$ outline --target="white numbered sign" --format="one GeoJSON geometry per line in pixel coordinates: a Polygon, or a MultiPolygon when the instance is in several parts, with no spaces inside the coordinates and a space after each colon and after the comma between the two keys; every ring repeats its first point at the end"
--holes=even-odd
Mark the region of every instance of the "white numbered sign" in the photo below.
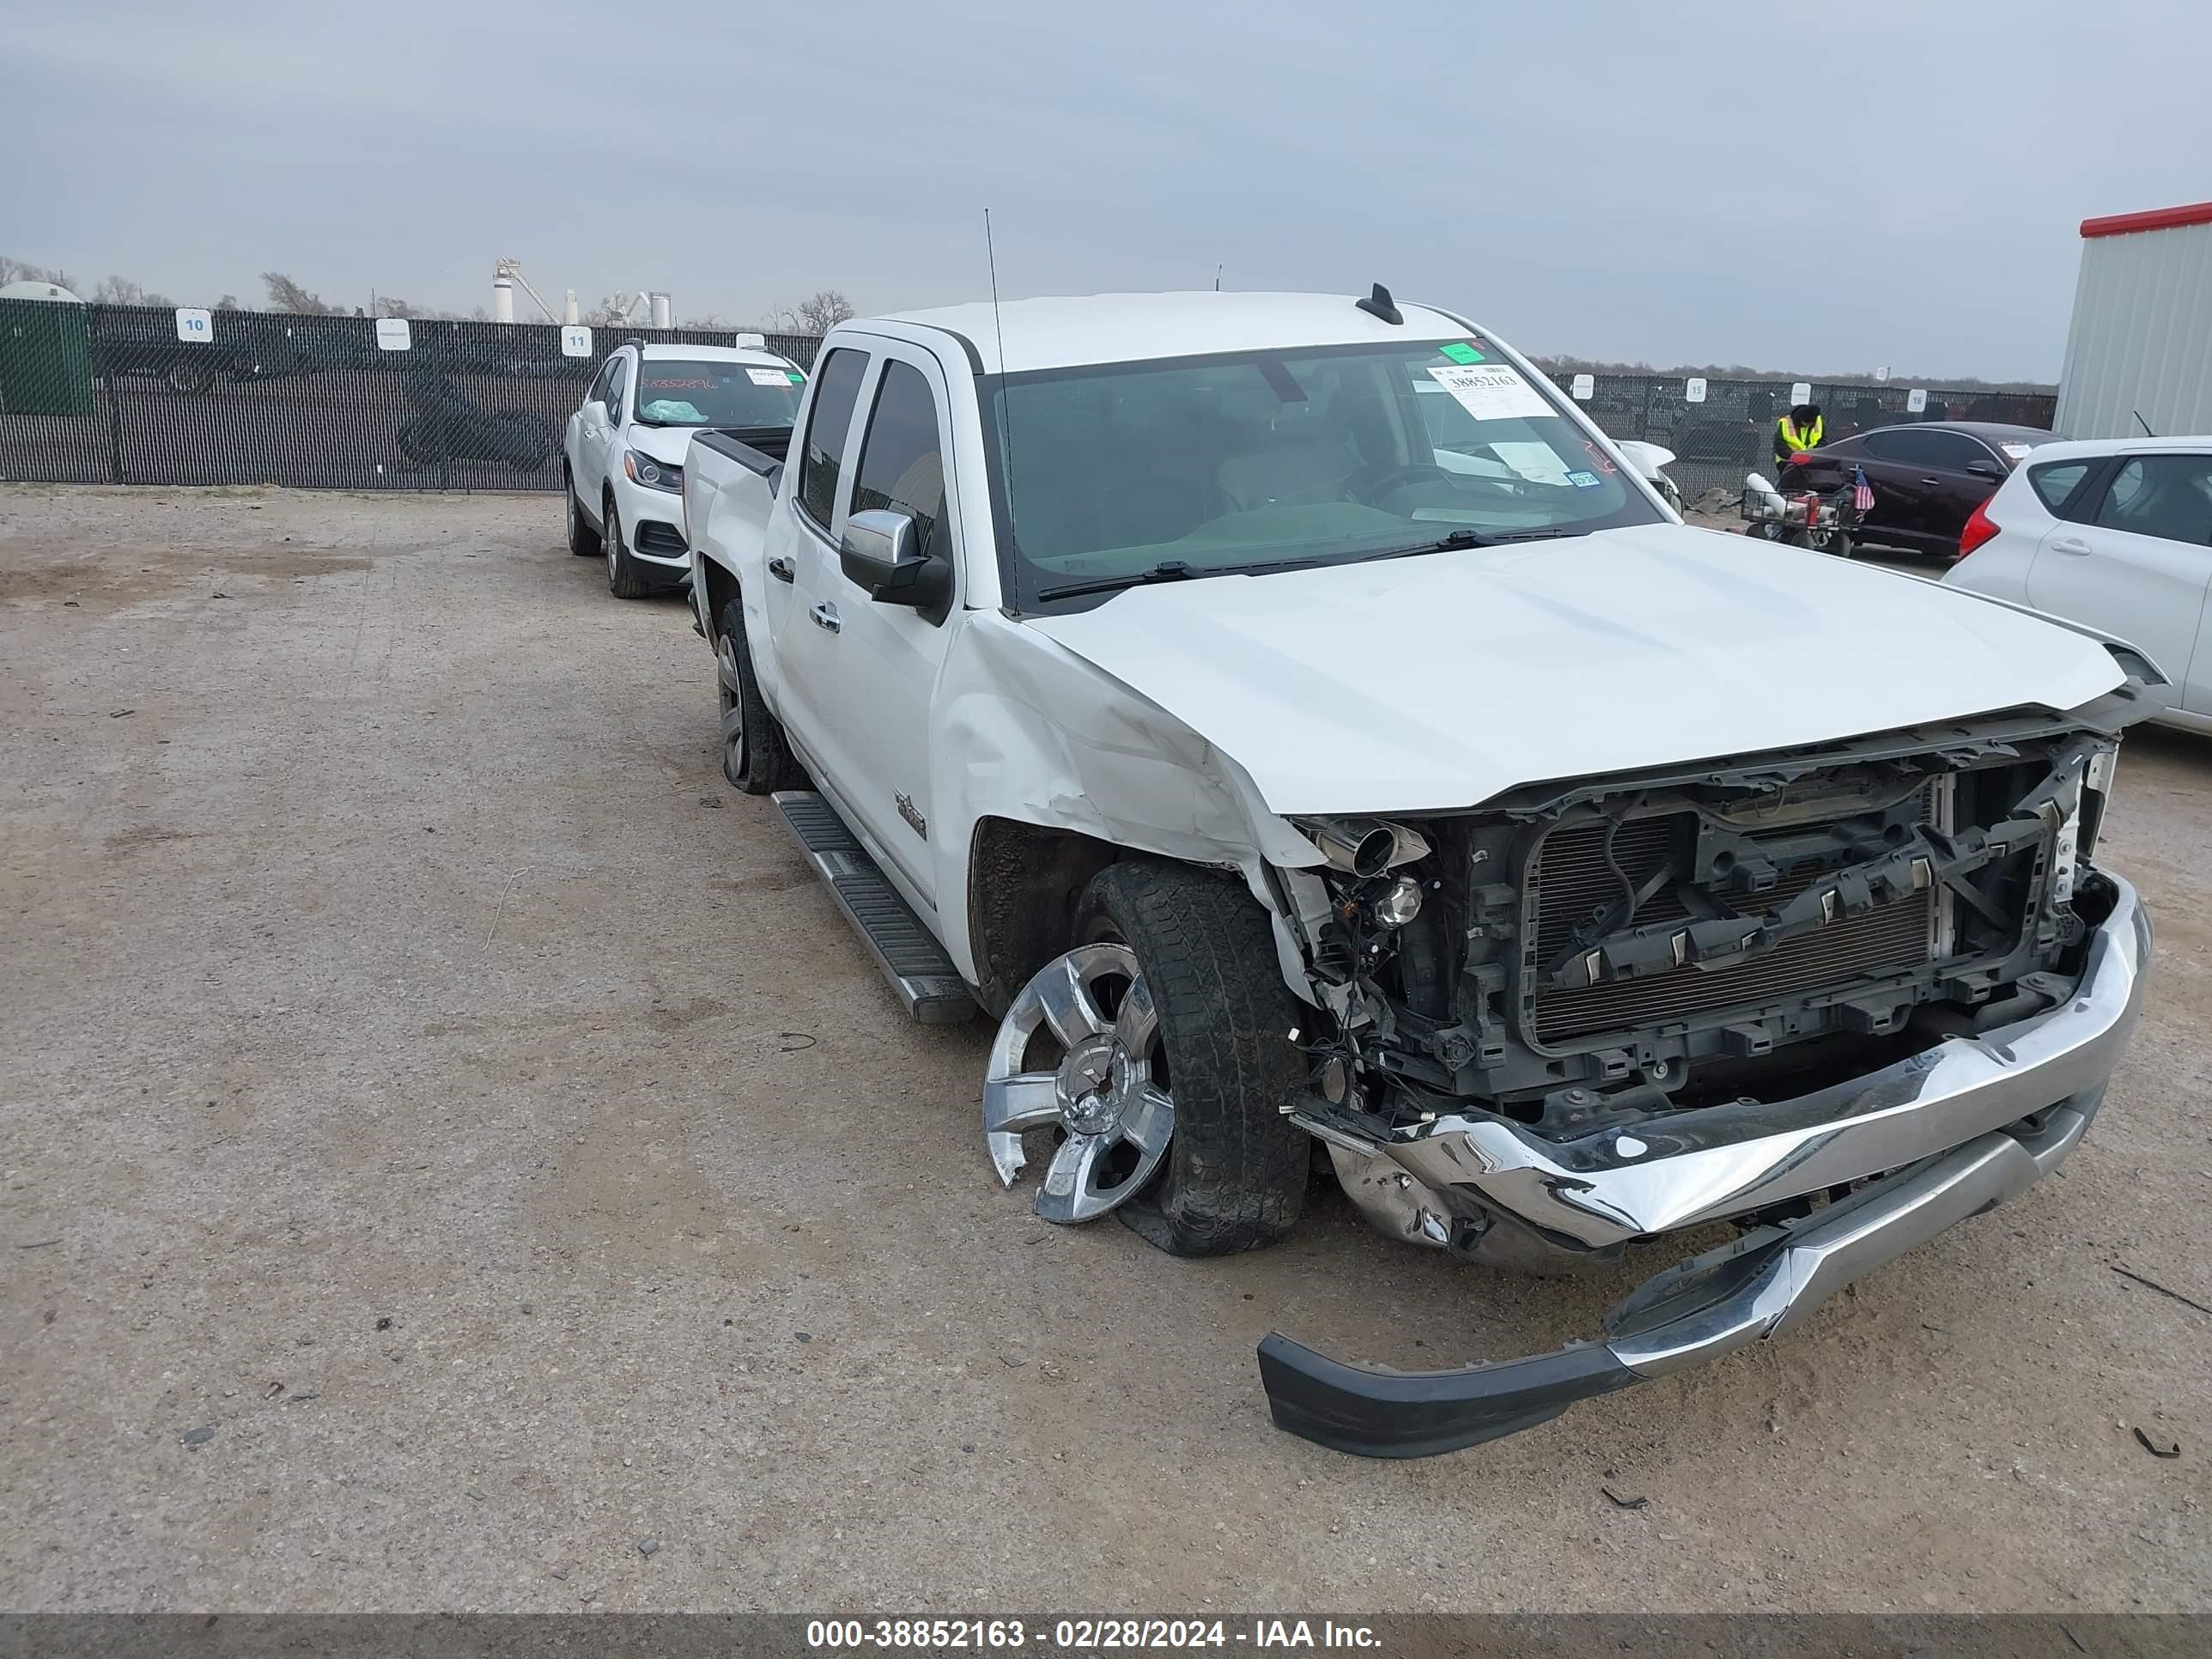
{"type": "Polygon", "coordinates": [[[1790,394],[1792,405],[1809,404],[1812,399],[1812,387],[1810,383],[1801,383],[1792,384],[1790,394]]]}
{"type": "Polygon", "coordinates": [[[1594,374],[1586,373],[1575,374],[1571,379],[1571,395],[1575,400],[1588,401],[1593,398],[1595,388],[1594,374]]]}
{"type": "Polygon", "coordinates": [[[375,334],[377,345],[380,349],[404,351],[412,349],[409,320],[403,318],[380,318],[375,320],[375,334]]]}
{"type": "Polygon", "coordinates": [[[569,325],[562,327],[561,336],[561,348],[563,356],[583,358],[592,355],[592,329],[587,325],[569,325]]]}
{"type": "Polygon", "coordinates": [[[175,311],[175,326],[179,340],[191,343],[205,343],[211,342],[211,313],[204,308],[179,307],[175,311]]]}
{"type": "Polygon", "coordinates": [[[1686,402],[1692,404],[1702,404],[1707,398],[1707,381],[1704,377],[1690,377],[1686,383],[1685,398],[1686,402]]]}
{"type": "Polygon", "coordinates": [[[1925,388],[1912,388],[1908,393],[1906,406],[1908,412],[1918,413],[1924,412],[1928,403],[1928,394],[1925,388]]]}
{"type": "Polygon", "coordinates": [[[1891,373],[1889,366],[1879,366],[1875,372],[1875,379],[1879,383],[1886,383],[1890,380],[1891,373]]]}

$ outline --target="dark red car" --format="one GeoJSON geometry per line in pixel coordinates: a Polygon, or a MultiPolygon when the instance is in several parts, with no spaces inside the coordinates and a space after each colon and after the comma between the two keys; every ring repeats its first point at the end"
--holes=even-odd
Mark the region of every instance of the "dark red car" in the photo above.
{"type": "Polygon", "coordinates": [[[1955,557],[1965,524],[1976,507],[1989,499],[2033,447],[2056,440],[2051,431],[1992,422],[1931,422],[1872,429],[1824,445],[1798,463],[1782,467],[1778,485],[1786,495],[1807,485],[1825,492],[1851,483],[1854,467],[1863,469],[1875,498],[1857,535],[1858,541],[1955,557]]]}

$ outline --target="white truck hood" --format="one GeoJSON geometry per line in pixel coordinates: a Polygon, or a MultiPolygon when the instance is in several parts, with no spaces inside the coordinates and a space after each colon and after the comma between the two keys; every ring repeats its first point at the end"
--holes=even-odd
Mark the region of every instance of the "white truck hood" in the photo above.
{"type": "Polygon", "coordinates": [[[1134,587],[1083,612],[1026,621],[1208,739],[1243,768],[1274,813],[1387,812],[1470,807],[1517,785],[1778,749],[2031,704],[2071,709],[2114,689],[2125,677],[2098,640],[1934,583],[1733,535],[1667,523],[1492,550],[1468,550],[1253,577],[1225,575],[1134,587]]]}

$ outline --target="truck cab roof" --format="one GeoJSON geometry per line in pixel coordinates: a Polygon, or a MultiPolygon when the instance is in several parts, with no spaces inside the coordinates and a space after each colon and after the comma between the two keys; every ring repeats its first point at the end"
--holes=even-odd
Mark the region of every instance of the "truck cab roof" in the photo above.
{"type": "Polygon", "coordinates": [[[881,323],[950,335],[961,341],[976,373],[1017,373],[1103,363],[1279,349],[1288,351],[1341,344],[1392,344],[1468,334],[1468,324],[1432,308],[1400,302],[1404,323],[1394,325],[1358,307],[1354,295],[1194,291],[1016,300],[995,307],[988,301],[902,313],[840,325],[841,330],[868,331],[881,323]]]}

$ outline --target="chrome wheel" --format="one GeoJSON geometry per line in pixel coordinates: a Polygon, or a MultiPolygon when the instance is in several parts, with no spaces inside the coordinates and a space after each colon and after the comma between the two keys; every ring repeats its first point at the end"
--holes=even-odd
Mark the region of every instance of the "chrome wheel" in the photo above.
{"type": "Polygon", "coordinates": [[[723,631],[716,644],[716,656],[720,725],[724,750],[723,762],[726,777],[735,786],[742,787],[746,774],[746,760],[743,685],[734,644],[727,630],[723,631]]]}
{"type": "Polygon", "coordinates": [[[1048,1163],[1034,1207],[1038,1217],[1060,1224],[1086,1221],[1109,1212],[1141,1190],[1156,1174],[1173,1134],[1174,1114],[1161,1056],[1158,1017],[1134,953],[1123,945],[1103,943],[1082,946],[1048,963],[1018,994],[1000,1026],[988,1060],[982,1105],[987,1146],[1001,1182],[1010,1187],[1026,1162],[1021,1137],[1025,1131],[1058,1127],[1066,1136],[1048,1163]]]}
{"type": "Polygon", "coordinates": [[[604,534],[605,555],[611,587],[620,582],[623,548],[623,532],[617,512],[610,501],[605,512],[604,534]]]}

